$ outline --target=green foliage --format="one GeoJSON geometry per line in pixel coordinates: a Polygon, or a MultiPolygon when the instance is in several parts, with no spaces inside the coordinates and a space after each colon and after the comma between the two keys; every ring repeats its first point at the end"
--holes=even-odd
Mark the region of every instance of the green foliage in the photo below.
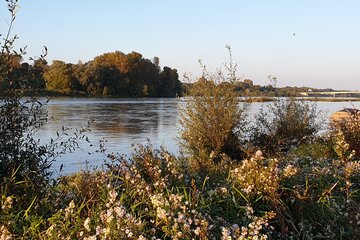
{"type": "Polygon", "coordinates": [[[72,73],[71,66],[61,61],[53,61],[53,64],[49,66],[45,73],[44,74],[44,78],[46,82],[46,85],[47,89],[52,90],[60,90],[69,91],[74,89],[75,83],[74,85],[74,80],[72,77],[72,73]]]}
{"type": "Polygon", "coordinates": [[[159,86],[158,93],[160,97],[166,97],[181,96],[182,94],[182,88],[181,83],[178,79],[178,74],[176,70],[168,67],[164,67],[162,72],[160,73],[159,86]]]}
{"type": "Polygon", "coordinates": [[[10,196],[14,196],[16,201],[21,202],[20,206],[25,206],[31,202],[34,198],[44,193],[46,189],[50,174],[48,170],[51,164],[47,147],[42,145],[33,137],[35,132],[46,122],[46,114],[42,109],[42,103],[36,97],[27,98],[23,98],[21,90],[32,88],[32,82],[26,80],[27,76],[32,77],[31,72],[25,72],[20,75],[14,73],[15,69],[18,65],[21,55],[17,54],[13,49],[13,44],[17,37],[10,38],[10,31],[15,17],[17,6],[17,1],[8,1],[8,9],[11,15],[11,22],[9,27],[9,31],[1,46],[0,63],[1,69],[0,74],[0,78],[3,82],[7,82],[10,88],[5,96],[0,96],[0,171],[1,193],[10,196]]]}
{"type": "MultiPolygon", "coordinates": [[[[29,216],[35,213],[40,213],[45,214],[49,207],[44,203],[49,197],[48,192],[50,188],[52,171],[50,169],[52,163],[58,155],[77,146],[77,139],[85,137],[81,134],[75,132],[75,136],[62,140],[63,135],[58,133],[58,138],[47,144],[41,144],[39,139],[34,138],[35,134],[47,121],[47,114],[43,107],[47,102],[47,98],[39,99],[35,94],[38,87],[32,80],[38,77],[45,62],[42,55],[39,59],[35,60],[32,68],[25,71],[21,74],[14,74],[14,60],[13,56],[21,56],[25,53],[20,50],[20,55],[13,50],[13,45],[17,37],[10,38],[10,32],[15,17],[17,6],[17,1],[7,1],[8,5],[8,9],[12,17],[9,27],[9,32],[0,46],[1,51],[0,56],[0,78],[4,82],[8,83],[7,93],[0,96],[0,185],[1,183],[0,195],[3,211],[0,215],[1,228],[12,227],[13,233],[22,235],[26,238],[27,234],[37,228],[33,225],[40,226],[43,218],[35,216],[30,220],[29,216]],[[31,90],[33,95],[32,97],[28,97],[24,96],[24,91],[31,90]]],[[[4,236],[0,229],[1,239],[4,236]]],[[[16,57],[16,59],[21,59],[21,57],[16,57]]]]}
{"type": "Polygon", "coordinates": [[[267,109],[261,109],[259,113],[255,116],[255,121],[250,131],[250,145],[262,150],[267,154],[278,154],[289,151],[293,147],[305,142],[310,141],[321,129],[322,124],[321,113],[317,110],[316,105],[292,98],[287,98],[285,99],[279,99],[267,105],[267,109]]]}
{"type": "Polygon", "coordinates": [[[214,74],[208,73],[204,67],[203,77],[191,87],[185,100],[184,106],[181,112],[181,118],[180,123],[182,127],[180,134],[180,143],[184,152],[193,159],[191,168],[200,169],[205,172],[213,163],[218,162],[226,156],[238,160],[242,159],[243,153],[239,144],[239,138],[244,125],[246,106],[241,105],[239,96],[235,90],[235,83],[237,82],[236,73],[236,66],[230,61],[227,67],[227,74],[220,71],[214,74]]]}
{"type": "Polygon", "coordinates": [[[79,91],[84,92],[90,95],[116,96],[121,97],[173,97],[182,95],[182,88],[176,70],[165,66],[162,72],[159,66],[159,59],[154,63],[147,59],[143,58],[141,54],[136,52],[125,54],[119,51],[99,55],[87,63],[67,64],[61,61],[54,61],[51,65],[47,67],[44,75],[47,89],[64,92],[79,91]]]}
{"type": "MultiPolygon", "coordinates": [[[[8,63],[1,66],[1,71],[6,72],[7,79],[0,75],[0,93],[4,95],[10,90],[17,89],[28,89],[34,91],[34,89],[45,89],[65,94],[80,92],[90,95],[128,97],[174,97],[182,95],[183,89],[176,70],[165,66],[162,71],[159,64],[159,58],[155,58],[153,62],[144,58],[140,53],[134,52],[126,54],[119,51],[103,54],[84,64],[80,62],[77,64],[66,63],[62,61],[58,60],[53,61],[49,66],[43,58],[37,59],[33,59],[33,64],[22,63],[22,55],[26,53],[24,48],[17,52],[12,50],[11,44],[15,41],[17,37],[10,39],[10,34],[9,32],[6,41],[8,46],[3,46],[3,51],[0,55],[0,61],[8,63]]],[[[47,53],[45,48],[44,56],[47,53]]]]}
{"type": "Polygon", "coordinates": [[[7,94],[11,91],[22,89],[29,89],[36,90],[45,88],[45,83],[42,75],[44,71],[44,67],[42,64],[43,60],[42,58],[34,60],[32,65],[26,63],[22,63],[22,56],[25,52],[24,50],[19,53],[12,52],[8,53],[1,53],[0,60],[2,63],[6,63],[6,67],[2,68],[3,72],[4,73],[6,72],[6,78],[4,74],[0,78],[0,92],[3,96],[7,94]]]}
{"type": "Polygon", "coordinates": [[[18,196],[18,201],[26,203],[38,194],[42,194],[47,184],[50,174],[48,170],[51,164],[47,147],[40,144],[33,136],[36,131],[43,125],[46,119],[41,109],[42,105],[33,98],[25,100],[19,98],[11,95],[11,97],[1,98],[0,117],[0,180],[4,189],[7,194],[18,196]]]}

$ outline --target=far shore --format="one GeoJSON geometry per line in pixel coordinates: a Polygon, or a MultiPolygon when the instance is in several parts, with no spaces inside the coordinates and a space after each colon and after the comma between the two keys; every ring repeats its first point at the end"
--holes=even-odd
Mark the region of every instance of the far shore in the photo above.
{"type": "MultiPolygon", "coordinates": [[[[29,90],[21,90],[23,96],[27,96],[50,97],[62,97],[85,98],[120,98],[118,99],[125,98],[139,98],[137,97],[131,97],[111,95],[91,95],[84,92],[78,91],[64,91],[46,90],[42,89],[37,91],[29,90]]],[[[360,102],[360,97],[302,97],[304,96],[295,98],[307,101],[324,102],[360,102]]],[[[243,96],[243,102],[270,102],[275,101],[277,97],[263,96],[243,96]]],[[[146,98],[157,98],[159,97],[144,97],[146,98]]],[[[278,96],[281,98],[286,96],[278,96]]]]}

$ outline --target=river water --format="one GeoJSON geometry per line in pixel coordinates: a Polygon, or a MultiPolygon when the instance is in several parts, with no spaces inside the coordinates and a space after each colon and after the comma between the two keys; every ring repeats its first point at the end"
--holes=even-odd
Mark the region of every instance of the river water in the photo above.
{"type": "MultiPolygon", "coordinates": [[[[74,153],[67,153],[57,158],[52,167],[56,173],[63,164],[63,170],[60,174],[67,174],[87,169],[100,168],[107,159],[105,153],[98,153],[100,143],[104,143],[107,153],[114,153],[125,154],[128,158],[133,153],[133,149],[132,145],[140,143],[145,144],[150,141],[154,147],[164,146],[169,151],[176,154],[178,151],[177,138],[179,130],[179,108],[182,103],[181,99],[105,99],[101,98],[97,99],[91,98],[55,98],[49,102],[46,108],[48,112],[49,119],[46,125],[38,132],[37,136],[43,144],[49,142],[51,138],[56,138],[57,132],[61,133],[63,127],[68,128],[67,133],[71,137],[75,131],[87,126],[87,121],[92,121],[90,125],[89,131],[85,133],[90,142],[80,141],[80,147],[74,153]]],[[[346,107],[353,107],[360,108],[360,102],[317,102],[318,109],[323,111],[327,119],[334,112],[346,107]]],[[[249,106],[249,115],[250,119],[258,112],[261,107],[268,103],[251,103],[249,106]]],[[[66,136],[62,139],[65,140],[66,136]]]]}

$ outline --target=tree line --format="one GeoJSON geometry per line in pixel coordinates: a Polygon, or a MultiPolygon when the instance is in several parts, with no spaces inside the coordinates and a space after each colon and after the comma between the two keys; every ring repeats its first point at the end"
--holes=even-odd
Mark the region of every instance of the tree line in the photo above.
{"type": "Polygon", "coordinates": [[[53,92],[64,94],[78,94],[100,96],[133,97],[172,97],[181,96],[183,92],[182,86],[176,69],[165,66],[161,69],[159,57],[155,57],[151,60],[144,58],[140,53],[134,52],[126,54],[120,51],[116,51],[97,56],[92,60],[85,63],[79,62],[76,64],[69,63],[59,60],[54,60],[50,65],[43,59],[34,60],[32,64],[22,61],[21,54],[10,54],[0,56],[7,59],[9,71],[9,78],[5,79],[0,79],[0,92],[3,93],[12,89],[22,89],[31,87],[31,89],[46,90],[53,92]]]}
{"type": "MultiPolygon", "coordinates": [[[[5,93],[10,89],[30,89],[47,90],[47,93],[52,93],[68,95],[103,96],[126,97],[172,97],[181,96],[185,93],[188,93],[194,83],[184,83],[180,82],[177,70],[166,66],[161,69],[159,57],[155,57],[151,60],[144,58],[140,53],[134,52],[126,54],[120,51],[105,53],[86,63],[79,62],[76,64],[69,63],[59,60],[55,60],[49,65],[47,61],[43,58],[34,60],[32,64],[23,61],[21,54],[14,53],[0,56],[4,61],[8,62],[7,70],[9,78],[5,79],[0,79],[0,93],[5,93]]],[[[299,92],[305,92],[310,89],[313,91],[333,91],[333,89],[318,89],[306,87],[277,87],[271,84],[264,86],[256,85],[249,79],[237,82],[234,90],[242,96],[253,97],[263,96],[268,97],[281,96],[285,97],[294,96],[299,96],[299,92]]],[[[205,80],[201,78],[197,80],[205,80]]]]}

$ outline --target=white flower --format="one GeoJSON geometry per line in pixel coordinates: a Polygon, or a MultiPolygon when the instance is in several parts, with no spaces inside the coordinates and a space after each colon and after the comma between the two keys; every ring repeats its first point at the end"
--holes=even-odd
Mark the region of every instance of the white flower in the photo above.
{"type": "Polygon", "coordinates": [[[122,218],[126,213],[126,211],[124,207],[120,207],[116,206],[115,208],[114,206],[114,211],[116,214],[118,218],[122,218]]]}
{"type": "Polygon", "coordinates": [[[70,209],[74,209],[75,208],[75,204],[73,200],[69,203],[68,209],[69,208],[70,209]]]}
{"type": "Polygon", "coordinates": [[[12,235],[5,226],[2,225],[0,229],[0,235],[1,233],[0,238],[2,240],[10,240],[12,239],[12,235]]]}
{"type": "Polygon", "coordinates": [[[85,219],[87,220],[84,221],[84,227],[86,230],[86,231],[90,232],[91,230],[90,225],[89,227],[90,219],[89,217],[85,219]]]}
{"type": "Polygon", "coordinates": [[[165,219],[166,217],[166,211],[160,207],[158,207],[157,210],[157,217],[160,219],[165,219]]]}
{"type": "Polygon", "coordinates": [[[228,228],[222,227],[222,235],[221,239],[224,240],[230,240],[232,239],[230,235],[231,234],[230,230],[226,229],[228,228]]]}
{"type": "Polygon", "coordinates": [[[112,190],[110,191],[109,192],[109,201],[110,203],[114,203],[116,199],[117,195],[117,192],[113,190],[112,190]]]}
{"type": "Polygon", "coordinates": [[[97,226],[96,229],[96,236],[98,236],[102,234],[103,230],[100,226],[97,226]]]}
{"type": "Polygon", "coordinates": [[[71,215],[72,214],[75,207],[75,204],[73,200],[69,203],[69,204],[67,208],[65,210],[65,217],[68,218],[70,214],[71,215]]]}
{"type": "Polygon", "coordinates": [[[3,205],[2,206],[2,210],[6,211],[11,209],[12,208],[13,200],[11,196],[8,196],[5,201],[3,205]]]}
{"type": "Polygon", "coordinates": [[[288,165],[284,168],[283,173],[284,177],[289,177],[293,176],[297,174],[298,170],[297,168],[290,164],[288,165]]]}
{"type": "Polygon", "coordinates": [[[227,188],[223,187],[220,188],[220,189],[223,194],[227,194],[228,190],[227,192],[227,188]]]}
{"type": "Polygon", "coordinates": [[[258,150],[257,150],[255,154],[255,158],[262,158],[263,156],[263,155],[262,151],[258,150]]]}
{"type": "Polygon", "coordinates": [[[197,227],[194,231],[195,235],[197,235],[197,237],[200,233],[200,227],[197,227]]]}

